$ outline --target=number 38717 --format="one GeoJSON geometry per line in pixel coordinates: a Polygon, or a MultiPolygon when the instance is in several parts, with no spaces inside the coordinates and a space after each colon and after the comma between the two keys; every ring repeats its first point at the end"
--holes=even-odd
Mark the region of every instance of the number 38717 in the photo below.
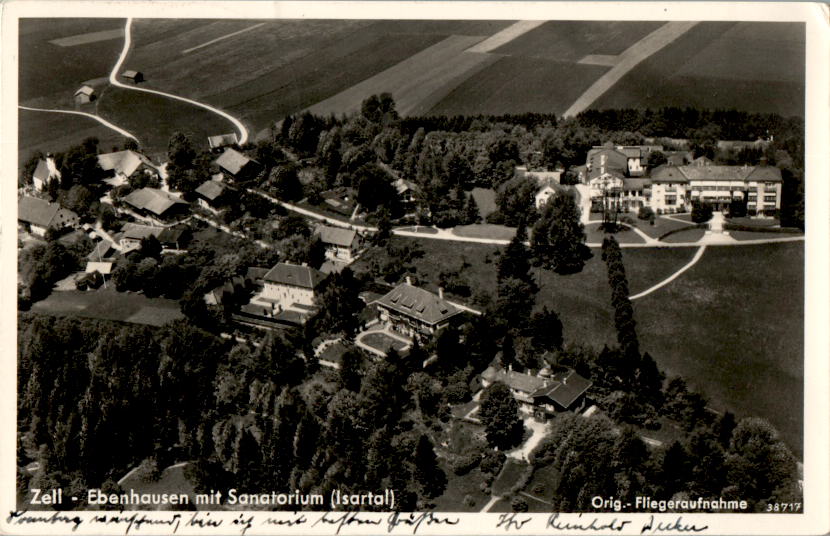
{"type": "Polygon", "coordinates": [[[769,503],[766,507],[766,512],[800,512],[802,508],[802,503],[769,503]]]}

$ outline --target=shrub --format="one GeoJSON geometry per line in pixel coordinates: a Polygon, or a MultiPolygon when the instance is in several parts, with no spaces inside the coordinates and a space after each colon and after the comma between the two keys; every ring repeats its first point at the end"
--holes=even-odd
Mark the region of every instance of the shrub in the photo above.
{"type": "Polygon", "coordinates": [[[463,502],[465,506],[469,507],[473,507],[477,504],[475,500],[471,495],[468,494],[464,496],[463,502]]]}
{"type": "Polygon", "coordinates": [[[637,217],[642,220],[649,220],[653,219],[654,215],[654,210],[649,207],[640,207],[638,212],[637,217]]]}
{"type": "Polygon", "coordinates": [[[145,482],[157,481],[161,475],[161,471],[155,458],[151,457],[143,460],[139,466],[136,472],[139,479],[145,482]]]}
{"type": "Polygon", "coordinates": [[[657,210],[657,214],[659,215],[663,215],[663,209],[658,208],[657,210]]]}
{"type": "Polygon", "coordinates": [[[449,463],[449,469],[455,474],[460,476],[468,473],[479,464],[482,458],[479,452],[471,452],[471,453],[454,457],[449,463]]]}
{"type": "Polygon", "coordinates": [[[703,223],[708,221],[712,218],[713,210],[712,206],[706,203],[694,202],[691,214],[691,218],[694,223],[703,223]]]}
{"type": "Polygon", "coordinates": [[[480,470],[484,473],[494,476],[500,471],[506,458],[504,453],[500,451],[488,450],[484,455],[480,463],[480,470]]]}
{"type": "Polygon", "coordinates": [[[524,499],[517,497],[511,503],[511,507],[514,512],[528,512],[528,504],[524,499]]]}
{"type": "Polygon", "coordinates": [[[536,484],[538,485],[534,486],[533,491],[535,494],[540,495],[544,494],[545,490],[545,486],[542,484],[536,484]]]}

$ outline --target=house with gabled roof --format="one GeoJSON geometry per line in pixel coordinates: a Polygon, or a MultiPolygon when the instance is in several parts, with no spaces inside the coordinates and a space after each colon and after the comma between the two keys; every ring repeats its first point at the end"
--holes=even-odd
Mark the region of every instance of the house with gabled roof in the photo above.
{"type": "Polygon", "coordinates": [[[482,386],[486,387],[496,382],[501,382],[507,386],[519,404],[522,411],[529,414],[533,414],[537,419],[546,419],[558,413],[569,411],[579,411],[584,408],[587,402],[587,393],[592,385],[591,381],[583,377],[573,370],[569,369],[554,373],[549,368],[543,368],[535,375],[529,371],[519,372],[491,365],[481,375],[482,386]]]}
{"type": "Polygon", "coordinates": [[[231,193],[234,190],[228,185],[219,180],[210,179],[201,184],[194,192],[196,196],[198,205],[215,214],[219,212],[222,207],[226,205],[231,193]]]}
{"type": "Polygon", "coordinates": [[[18,200],[18,222],[29,229],[32,233],[41,237],[45,236],[47,230],[52,229],[58,230],[67,227],[76,227],[79,223],[79,218],[77,214],[70,210],[62,208],[58,203],[52,203],[35,197],[25,196],[18,200]]]}
{"type": "Polygon", "coordinates": [[[238,138],[236,133],[229,133],[227,134],[223,134],[211,136],[208,137],[209,146],[212,151],[217,151],[230,146],[238,145],[238,138]]]}
{"type": "Polygon", "coordinates": [[[76,104],[84,104],[89,103],[96,99],[95,89],[88,85],[84,85],[74,92],[74,97],[76,104]]]}
{"type": "Polygon", "coordinates": [[[360,235],[356,230],[330,226],[326,225],[317,225],[316,230],[326,250],[326,257],[332,260],[349,263],[355,260],[362,246],[362,239],[360,235]]]}
{"type": "Polygon", "coordinates": [[[421,339],[429,337],[461,318],[462,310],[444,299],[442,288],[437,295],[422,288],[412,285],[411,280],[408,276],[405,283],[400,284],[385,295],[369,304],[377,306],[380,321],[388,325],[391,329],[408,337],[421,339]]]}
{"type": "Polygon", "coordinates": [[[127,179],[137,171],[142,171],[153,176],[158,174],[157,170],[150,160],[146,156],[131,150],[123,150],[110,153],[100,154],[97,156],[100,167],[113,178],[103,181],[112,186],[117,186],[125,183],[127,179]]]}
{"type": "Polygon", "coordinates": [[[34,189],[38,191],[44,191],[51,179],[61,179],[61,173],[57,168],[53,158],[48,155],[46,159],[39,159],[35,170],[32,176],[34,189]]]}
{"type": "Polygon", "coordinates": [[[326,274],[306,265],[298,265],[282,262],[272,267],[263,277],[263,290],[259,298],[280,306],[284,309],[296,305],[311,307],[315,305],[314,301],[321,284],[326,279],[326,274]]]}
{"type": "Polygon", "coordinates": [[[126,70],[120,74],[122,77],[132,81],[135,85],[144,81],[144,76],[142,72],[134,70],[126,70]]]}
{"type": "Polygon", "coordinates": [[[139,190],[134,191],[123,198],[123,201],[134,208],[139,214],[147,216],[165,219],[181,213],[185,211],[190,204],[185,201],[169,193],[159,189],[146,187],[139,190]]]}
{"type": "Polygon", "coordinates": [[[248,157],[232,148],[228,147],[214,162],[220,169],[226,177],[236,181],[246,181],[254,179],[263,169],[260,163],[248,157]]]}

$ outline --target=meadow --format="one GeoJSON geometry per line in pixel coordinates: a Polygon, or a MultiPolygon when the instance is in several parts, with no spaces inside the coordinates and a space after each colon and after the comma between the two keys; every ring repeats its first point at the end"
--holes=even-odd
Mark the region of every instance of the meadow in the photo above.
{"type": "Polygon", "coordinates": [[[32,311],[39,313],[57,315],[66,315],[160,326],[170,321],[183,318],[177,301],[163,298],[148,298],[140,294],[118,292],[111,288],[92,291],[71,291],[53,292],[49,297],[32,305],[32,311]]]}
{"type": "Polygon", "coordinates": [[[633,107],[638,108],[671,106],[730,109],[778,113],[784,115],[804,115],[804,74],[805,58],[804,25],[799,23],[737,22],[702,22],[685,34],[635,67],[593,105],[596,109],[633,107]]]}
{"type": "Polygon", "coordinates": [[[114,147],[122,148],[124,137],[94,120],[83,116],[64,114],[18,110],[18,157],[21,164],[27,160],[31,154],[38,150],[44,153],[65,151],[72,146],[77,145],[87,137],[95,137],[99,139],[101,152],[108,152],[114,147]]]}
{"type": "MultiPolygon", "coordinates": [[[[718,411],[731,410],[739,416],[763,416],[777,428],[798,457],[803,446],[803,268],[803,243],[709,247],[699,262],[673,282],[655,292],[633,302],[641,348],[649,352],[668,375],[680,375],[711,399],[711,406],[718,411]]],[[[592,249],[593,255],[579,274],[564,276],[535,269],[541,289],[537,296],[537,309],[546,306],[557,312],[562,321],[565,341],[599,348],[616,343],[607,273],[598,249],[592,249]]],[[[471,264],[461,272],[471,288],[495,291],[498,246],[409,238],[425,251],[424,257],[414,261],[417,276],[426,288],[436,291],[435,283],[441,270],[460,268],[464,262],[471,264]],[[442,259],[440,266],[433,259],[442,259]]],[[[690,261],[696,248],[639,248],[622,250],[631,295],[636,294],[660,282],[690,261]]],[[[374,249],[353,266],[357,271],[377,253],[374,249]]]]}

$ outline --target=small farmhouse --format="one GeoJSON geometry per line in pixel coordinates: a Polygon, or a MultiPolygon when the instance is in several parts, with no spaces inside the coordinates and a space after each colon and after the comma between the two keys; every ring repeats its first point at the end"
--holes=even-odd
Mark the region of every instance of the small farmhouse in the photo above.
{"type": "Polygon", "coordinates": [[[88,85],[84,85],[74,93],[75,104],[84,104],[92,102],[96,99],[96,94],[94,88],[88,85]]]}
{"type": "Polygon", "coordinates": [[[197,198],[197,202],[199,206],[214,213],[215,214],[219,212],[220,208],[226,205],[228,200],[231,189],[228,185],[220,181],[212,179],[204,182],[194,192],[197,198]]]}
{"type": "Polygon", "coordinates": [[[439,289],[438,295],[412,285],[411,280],[407,276],[407,281],[380,298],[372,302],[378,308],[380,321],[386,324],[392,329],[410,338],[426,338],[451,324],[463,311],[448,302],[443,297],[443,290],[439,289]]]}
{"type": "Polygon", "coordinates": [[[134,191],[123,198],[124,202],[132,207],[141,215],[165,219],[178,215],[185,211],[189,205],[187,202],[173,195],[158,189],[146,187],[139,190],[134,191]]]}
{"type": "Polygon", "coordinates": [[[98,155],[98,161],[101,168],[111,176],[103,181],[112,186],[117,186],[126,183],[127,179],[137,171],[143,172],[149,175],[157,175],[157,169],[147,157],[132,150],[125,150],[98,155]]]}
{"type": "Polygon", "coordinates": [[[49,181],[53,179],[61,179],[61,173],[56,167],[54,160],[50,155],[45,159],[40,159],[32,176],[34,189],[37,191],[45,191],[49,181]]]}
{"type": "Polygon", "coordinates": [[[260,163],[231,148],[227,148],[214,162],[227,177],[235,181],[246,181],[254,179],[263,169],[260,163]]]}
{"type": "Polygon", "coordinates": [[[150,226],[133,223],[124,223],[120,234],[115,237],[124,253],[131,251],[140,247],[141,240],[148,238],[151,236],[158,238],[164,229],[163,227],[150,226]]]}
{"type": "Polygon", "coordinates": [[[29,228],[33,234],[43,237],[48,229],[58,230],[67,227],[74,227],[78,225],[79,221],[78,215],[70,210],[62,208],[59,204],[28,196],[24,196],[18,202],[18,222],[24,226],[29,228]]]}
{"type": "Polygon", "coordinates": [[[133,70],[125,70],[121,75],[122,77],[132,81],[135,85],[144,81],[144,76],[142,72],[133,70]]]}
{"type": "Polygon", "coordinates": [[[230,146],[238,145],[237,133],[229,133],[227,134],[223,134],[211,136],[208,137],[209,146],[212,151],[217,151],[230,146]]]}

